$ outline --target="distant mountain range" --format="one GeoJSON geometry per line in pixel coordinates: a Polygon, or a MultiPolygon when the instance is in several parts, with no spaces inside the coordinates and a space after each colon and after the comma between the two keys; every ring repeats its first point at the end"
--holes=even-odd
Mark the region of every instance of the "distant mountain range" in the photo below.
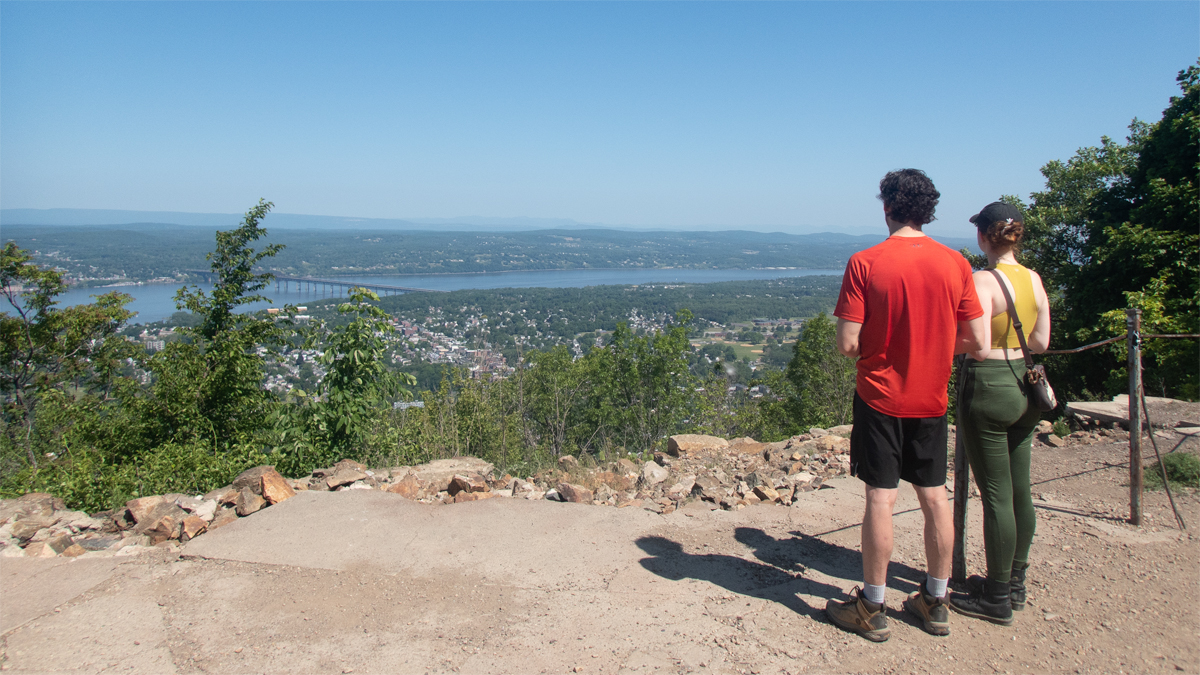
{"type": "MultiPolygon", "coordinates": [[[[740,229],[761,232],[786,232],[790,234],[810,234],[830,231],[828,227],[771,227],[733,228],[722,225],[709,225],[674,228],[656,227],[638,227],[581,222],[563,218],[497,217],[468,216],[449,218],[420,218],[388,219],[272,213],[264,221],[265,227],[279,229],[341,230],[420,230],[488,232],[550,230],[602,229],[626,231],[724,231],[740,229]]],[[[56,209],[0,209],[0,225],[72,226],[150,224],[166,224],[227,230],[240,222],[243,214],[192,213],[182,212],[60,208],[56,209]]],[[[861,234],[869,232],[871,228],[856,228],[848,234],[861,234]]]]}

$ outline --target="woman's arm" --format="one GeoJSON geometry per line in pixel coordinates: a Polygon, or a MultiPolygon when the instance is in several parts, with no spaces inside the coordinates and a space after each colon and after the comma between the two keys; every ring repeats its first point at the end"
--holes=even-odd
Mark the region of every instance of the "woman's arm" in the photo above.
{"type": "Polygon", "coordinates": [[[1027,341],[1030,351],[1034,353],[1043,353],[1048,349],[1050,336],[1051,322],[1048,298],[1040,276],[1034,271],[1030,270],[1035,299],[1038,309],[1038,315],[1034,327],[1030,330],[1027,341]]]}

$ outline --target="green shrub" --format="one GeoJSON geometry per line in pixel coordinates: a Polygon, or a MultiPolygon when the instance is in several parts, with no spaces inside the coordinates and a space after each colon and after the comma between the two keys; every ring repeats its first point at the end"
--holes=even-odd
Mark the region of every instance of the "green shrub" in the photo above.
{"type": "MultiPolygon", "coordinates": [[[[1162,463],[1172,487],[1183,487],[1200,488],[1200,456],[1183,452],[1175,452],[1165,455],[1162,459],[1162,463]]],[[[1144,479],[1146,487],[1153,489],[1162,489],[1162,470],[1157,462],[1144,469],[1144,479]]]]}
{"type": "Polygon", "coordinates": [[[1066,422],[1065,418],[1061,417],[1053,423],[1053,433],[1060,437],[1065,437],[1072,432],[1066,422]]]}

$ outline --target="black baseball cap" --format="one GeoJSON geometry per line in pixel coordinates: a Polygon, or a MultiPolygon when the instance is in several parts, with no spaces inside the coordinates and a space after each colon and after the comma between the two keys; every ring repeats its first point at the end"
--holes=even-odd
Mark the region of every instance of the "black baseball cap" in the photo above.
{"type": "Polygon", "coordinates": [[[969,218],[969,222],[976,224],[978,226],[989,227],[996,222],[1005,221],[1014,221],[1023,222],[1023,216],[1018,208],[1010,204],[1002,202],[993,202],[984,207],[979,213],[969,218]]]}

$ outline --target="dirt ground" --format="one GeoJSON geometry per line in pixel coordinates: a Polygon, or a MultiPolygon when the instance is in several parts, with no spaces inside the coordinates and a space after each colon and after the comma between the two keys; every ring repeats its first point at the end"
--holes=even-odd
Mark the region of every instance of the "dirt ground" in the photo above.
{"type": "MultiPolygon", "coordinates": [[[[902,489],[896,517],[896,548],[888,580],[892,639],[877,645],[835,628],[823,615],[824,602],[862,582],[858,545],[863,491],[856,479],[837,479],[790,507],[762,505],[731,512],[711,511],[698,502],[666,516],[635,509],[498,499],[447,506],[425,506],[377,490],[305,494],[195,540],[178,552],[158,548],[130,558],[0,559],[0,669],[10,672],[235,673],[993,673],[1200,673],[1200,549],[1194,536],[1178,532],[1163,491],[1145,493],[1145,527],[1128,526],[1128,445],[1118,442],[1035,450],[1034,488],[1039,519],[1030,572],[1029,607],[1007,628],[951,614],[951,636],[929,637],[903,613],[900,602],[924,578],[921,521],[912,490],[902,489]]],[[[983,571],[979,501],[971,500],[968,538],[971,572],[983,571]]],[[[1189,527],[1200,528],[1200,498],[1192,491],[1175,496],[1189,527]]],[[[1199,442],[1176,435],[1159,446],[1197,453],[1199,442]]]]}

